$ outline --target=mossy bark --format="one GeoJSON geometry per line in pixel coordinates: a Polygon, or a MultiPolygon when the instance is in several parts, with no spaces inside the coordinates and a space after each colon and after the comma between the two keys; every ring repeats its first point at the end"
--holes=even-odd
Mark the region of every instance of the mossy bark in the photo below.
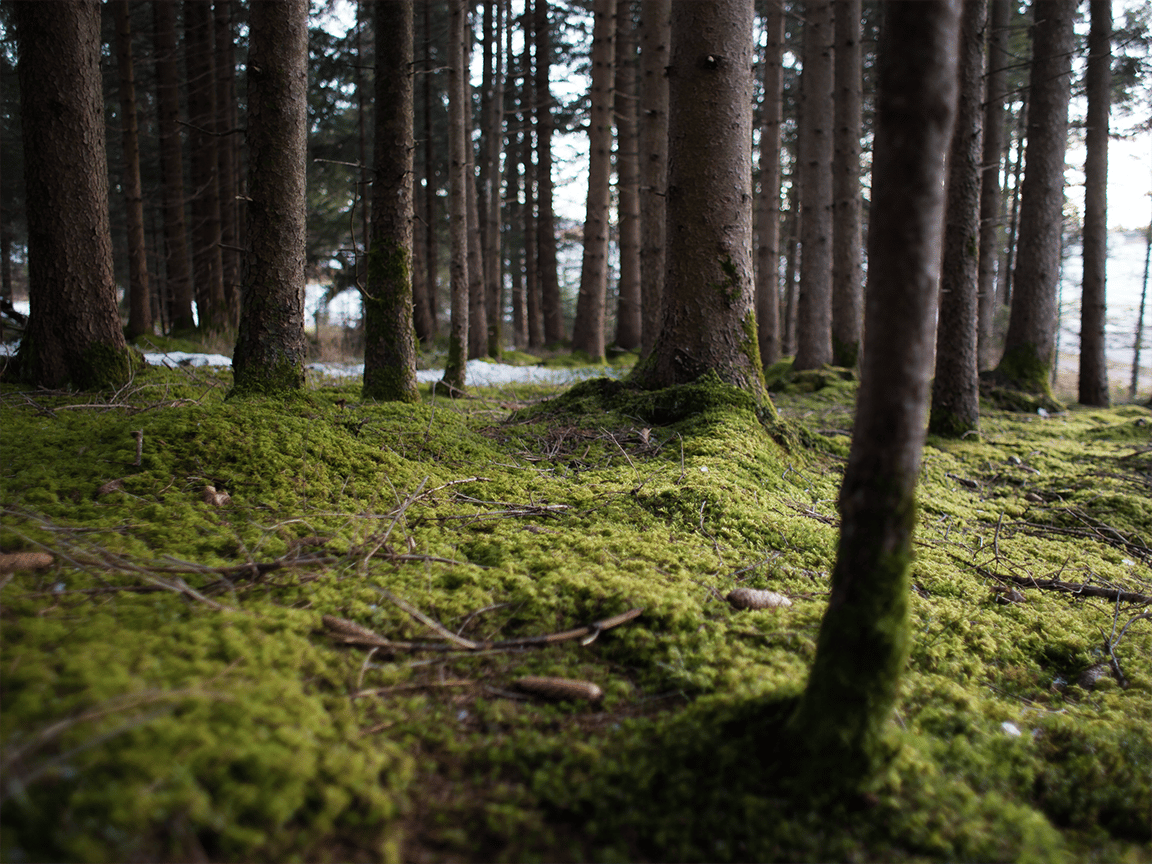
{"type": "Polygon", "coordinates": [[[450,218],[451,255],[450,262],[451,316],[448,353],[443,380],[451,392],[464,392],[470,321],[469,308],[469,272],[467,241],[467,204],[465,187],[468,181],[464,115],[465,107],[464,66],[465,11],[462,0],[453,0],[450,7],[448,51],[449,59],[448,77],[450,218]]]}

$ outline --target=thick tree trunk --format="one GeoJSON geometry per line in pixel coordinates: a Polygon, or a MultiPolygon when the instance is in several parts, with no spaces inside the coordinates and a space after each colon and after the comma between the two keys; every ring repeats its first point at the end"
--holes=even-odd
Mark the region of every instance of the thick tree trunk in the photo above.
{"type": "Polygon", "coordinates": [[[992,368],[997,363],[994,329],[995,312],[998,306],[996,281],[1000,244],[1004,226],[1001,216],[1004,202],[1000,182],[1000,165],[1005,143],[1005,107],[1008,65],[1011,61],[1007,52],[1008,28],[1010,12],[1009,0],[991,0],[989,13],[986,87],[980,216],[980,242],[978,258],[978,363],[981,370],[992,368]]]}
{"type": "Polygon", "coordinates": [[[631,0],[617,0],[616,93],[614,113],[617,133],[616,162],[619,219],[618,224],[620,263],[615,343],[620,349],[633,350],[640,347],[642,335],[642,318],[640,272],[640,244],[639,149],[637,108],[636,27],[631,0]]]}
{"type": "Polygon", "coordinates": [[[221,232],[222,277],[228,328],[236,328],[239,318],[241,269],[242,263],[240,251],[242,243],[239,171],[240,160],[235,80],[234,38],[231,15],[231,0],[214,0],[216,107],[216,123],[221,232]]]}
{"type": "Polygon", "coordinates": [[[886,3],[876,122],[866,298],[866,344],[851,451],[840,494],[841,530],[829,604],[821,625],[814,665],[791,727],[808,775],[827,788],[852,789],[876,771],[882,758],[881,740],[892,711],[909,644],[908,571],[931,366],[943,203],[945,154],[950,141],[956,88],[956,41],[959,0],[886,3]]]}
{"type": "Polygon", "coordinates": [[[762,361],[767,367],[781,358],[779,253],[780,221],[780,159],[783,98],[783,52],[785,32],[783,5],[771,2],[767,7],[765,17],[766,45],[763,63],[763,79],[764,97],[761,105],[760,168],[760,191],[758,201],[756,278],[757,282],[757,315],[759,344],[762,361]]]}
{"type": "Polygon", "coordinates": [[[465,31],[466,15],[465,0],[451,0],[449,12],[448,63],[448,103],[450,215],[451,248],[450,257],[451,317],[448,354],[443,380],[452,394],[462,393],[465,387],[467,354],[469,342],[469,279],[467,209],[467,187],[472,182],[467,170],[468,164],[465,116],[468,106],[465,100],[467,67],[465,63],[465,31]]]}
{"type": "Polygon", "coordinates": [[[860,150],[862,114],[861,4],[860,0],[834,0],[835,32],[834,71],[835,107],[834,111],[833,156],[832,306],[831,327],[833,364],[852,368],[858,363],[862,321],[860,150]]]}
{"type": "Polygon", "coordinates": [[[308,0],[253,0],[250,9],[248,84],[249,197],[247,233],[250,248],[243,279],[241,318],[233,363],[236,393],[278,393],[303,388],[306,351],[304,332],[305,259],[305,188],[307,121],[308,0]]]}
{"type": "Polygon", "coordinates": [[[589,133],[590,150],[586,217],[583,234],[583,254],[580,285],[572,338],[573,351],[583,351],[594,362],[603,362],[605,358],[605,308],[607,288],[611,152],[616,0],[593,0],[594,30],[592,53],[591,107],[589,133]]]}
{"type": "Polygon", "coordinates": [[[640,129],[641,283],[642,329],[641,357],[650,355],[660,326],[665,266],[666,201],[668,94],[667,69],[670,45],[670,18],[671,0],[641,0],[641,27],[640,129]]]}
{"type": "Polygon", "coordinates": [[[1071,83],[1071,59],[1075,43],[1073,28],[1077,0],[1033,0],[1035,20],[1028,107],[1028,139],[1024,179],[1021,194],[1019,234],[1011,311],[1004,355],[996,371],[999,380],[1022,391],[1050,395],[1050,375],[1055,359],[1056,315],[1063,219],[1064,168],[1071,83]]]}
{"type": "Polygon", "coordinates": [[[100,59],[100,4],[71,0],[57,3],[21,3],[9,5],[16,29],[25,177],[30,315],[17,357],[18,376],[29,383],[48,388],[96,389],[121,385],[129,380],[132,364],[117,309],[108,208],[108,188],[100,59]]]}
{"type": "Polygon", "coordinates": [[[672,8],[672,44],[669,83],[668,255],[661,331],[650,356],[636,365],[632,378],[642,387],[654,389],[695,381],[709,372],[745,391],[771,412],[771,404],[765,391],[754,315],[755,293],[751,255],[752,225],[751,166],[753,0],[717,0],[709,3],[675,3],[672,8]]]}
{"type": "Polygon", "coordinates": [[[153,29],[161,171],[163,179],[165,254],[168,294],[168,316],[170,332],[184,332],[194,328],[193,305],[194,295],[185,216],[184,171],[180,125],[179,76],[177,69],[176,6],[171,0],[153,0],[154,25],[153,29]]]}
{"type": "Polygon", "coordinates": [[[832,169],[834,108],[833,85],[833,37],[832,0],[808,0],[805,7],[803,62],[801,93],[802,104],[798,148],[798,164],[802,217],[800,223],[801,262],[797,312],[797,345],[794,370],[815,369],[833,361],[831,334],[832,302],[832,169]]]}
{"type": "Polygon", "coordinates": [[[941,294],[929,428],[930,433],[955,438],[977,429],[979,421],[979,387],[977,358],[978,332],[978,251],[982,138],[982,111],[984,51],[983,33],[986,16],[986,0],[963,0],[959,54],[959,88],[954,131],[949,154],[946,211],[941,272],[941,294]]]}
{"type": "Polygon", "coordinates": [[[362,293],[365,335],[364,397],[384,401],[419,402],[412,306],[413,168],[413,0],[394,0],[373,4],[376,53],[374,106],[374,165],[366,288],[362,293]]]}
{"type": "Polygon", "coordinates": [[[1093,0],[1089,3],[1091,19],[1088,47],[1087,92],[1088,96],[1085,173],[1085,203],[1083,237],[1083,277],[1082,288],[1079,386],[1078,402],[1087,405],[1107,407],[1110,403],[1105,344],[1106,302],[1108,136],[1111,78],[1111,39],[1112,21],[1111,0],[1093,0]]]}
{"type": "Polygon", "coordinates": [[[548,17],[549,0],[534,0],[536,54],[535,85],[537,125],[537,197],[538,201],[537,230],[537,274],[540,290],[545,344],[553,345],[564,340],[563,313],[557,271],[557,256],[553,202],[552,159],[551,147],[554,125],[549,80],[552,48],[550,25],[548,17]]]}
{"type": "Polygon", "coordinates": [[[124,163],[123,181],[128,235],[129,275],[129,316],[127,335],[129,339],[152,334],[151,304],[144,228],[143,199],[140,172],[140,151],[132,47],[130,12],[127,0],[114,0],[113,11],[116,22],[116,47],[119,82],[124,163]]]}

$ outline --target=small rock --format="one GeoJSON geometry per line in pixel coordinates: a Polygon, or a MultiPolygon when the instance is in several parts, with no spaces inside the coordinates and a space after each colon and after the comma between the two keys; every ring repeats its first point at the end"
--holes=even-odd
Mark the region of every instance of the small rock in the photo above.
{"type": "Polygon", "coordinates": [[[1111,673],[1110,666],[1105,663],[1098,663],[1087,668],[1081,673],[1077,679],[1077,684],[1084,689],[1093,689],[1100,680],[1107,677],[1111,673]]]}

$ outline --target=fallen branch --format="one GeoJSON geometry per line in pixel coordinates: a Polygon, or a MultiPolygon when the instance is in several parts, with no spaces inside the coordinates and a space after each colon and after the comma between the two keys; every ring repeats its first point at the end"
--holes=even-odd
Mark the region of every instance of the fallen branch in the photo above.
{"type": "Polygon", "coordinates": [[[1071,583],[1056,578],[1046,579],[1037,579],[1033,577],[994,572],[949,553],[949,557],[958,562],[970,566],[984,577],[1000,581],[1007,581],[1023,587],[1034,588],[1084,596],[1099,597],[1126,603],[1146,605],[1152,603],[1152,596],[1115,588],[1109,588],[1083,583],[1071,583]]]}

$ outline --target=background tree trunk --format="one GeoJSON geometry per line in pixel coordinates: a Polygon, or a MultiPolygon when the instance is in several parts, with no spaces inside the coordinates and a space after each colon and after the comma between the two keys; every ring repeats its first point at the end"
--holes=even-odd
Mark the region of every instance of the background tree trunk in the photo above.
{"type": "Polygon", "coordinates": [[[363,296],[365,338],[364,397],[385,401],[419,402],[412,304],[413,172],[413,0],[392,0],[373,4],[376,53],[374,107],[374,169],[366,287],[363,296]]]}
{"type": "Polygon", "coordinates": [[[538,349],[544,345],[544,327],[540,287],[536,209],[537,205],[537,187],[539,170],[534,161],[534,132],[537,114],[536,80],[530,51],[535,41],[534,27],[537,20],[526,8],[524,19],[525,33],[523,56],[523,115],[522,120],[525,135],[523,152],[525,201],[523,215],[523,224],[525,267],[525,295],[528,339],[527,344],[530,349],[538,349]]]}
{"type": "Polygon", "coordinates": [[[641,0],[641,62],[639,131],[640,139],[641,282],[642,333],[641,357],[649,355],[659,331],[665,267],[665,233],[667,154],[668,84],[665,72],[669,58],[671,0],[641,0]]]}
{"type": "Polygon", "coordinates": [[[765,16],[766,46],[763,62],[763,79],[764,97],[761,105],[760,168],[760,192],[758,200],[757,241],[757,314],[759,345],[762,361],[766,366],[775,363],[781,356],[780,321],[779,237],[780,233],[780,137],[783,101],[783,70],[782,65],[785,31],[783,6],[779,3],[768,3],[765,16]]]}
{"type": "Polygon", "coordinates": [[[981,370],[995,367],[997,360],[993,325],[998,304],[996,283],[998,254],[1004,227],[1001,217],[1003,198],[1000,183],[1000,163],[1005,144],[1005,107],[1007,68],[1011,60],[1007,52],[1009,13],[1009,0],[991,0],[989,13],[986,85],[980,221],[980,245],[978,257],[978,304],[979,334],[978,363],[981,370]]]}
{"type": "Polygon", "coordinates": [[[450,219],[451,246],[450,261],[451,316],[448,354],[443,380],[452,393],[462,393],[465,388],[467,354],[469,342],[469,297],[467,203],[466,187],[472,182],[467,170],[468,165],[465,114],[467,110],[465,80],[467,73],[465,44],[466,0],[451,0],[449,9],[448,76],[450,219]]]}
{"type": "Polygon", "coordinates": [[[484,248],[483,252],[484,270],[486,329],[486,356],[499,359],[502,353],[503,284],[502,225],[501,215],[502,195],[501,156],[504,138],[503,74],[501,48],[505,0],[488,0],[485,4],[484,94],[484,155],[481,175],[483,198],[484,248]]]}
{"type": "Polygon", "coordinates": [[[241,268],[242,264],[239,250],[242,244],[239,171],[240,161],[235,75],[234,40],[231,15],[231,0],[214,0],[216,107],[216,123],[221,233],[222,277],[228,328],[236,328],[239,317],[241,268]]]}
{"type": "Polygon", "coordinates": [[[438,208],[437,203],[432,111],[434,103],[431,86],[433,63],[431,48],[431,26],[430,13],[431,3],[422,3],[422,18],[424,26],[424,74],[422,78],[425,111],[424,116],[425,221],[424,225],[426,257],[426,298],[431,329],[425,338],[428,342],[438,334],[439,294],[438,247],[436,229],[438,208]]]}
{"type": "Polygon", "coordinates": [[[17,357],[18,374],[26,382],[48,388],[96,389],[121,385],[129,380],[132,363],[118,315],[108,208],[108,188],[100,59],[100,4],[70,0],[56,3],[21,3],[9,5],[16,28],[25,175],[30,315],[17,357]]]}
{"type": "Polygon", "coordinates": [[[1110,404],[1105,343],[1106,308],[1107,212],[1108,137],[1111,79],[1111,39],[1112,21],[1111,0],[1091,0],[1086,89],[1088,100],[1086,124],[1085,201],[1083,237],[1083,280],[1082,284],[1079,389],[1078,399],[1081,404],[1106,407],[1110,404]]]}
{"type": "Polygon", "coordinates": [[[853,368],[858,363],[862,321],[860,149],[862,111],[861,0],[835,0],[834,102],[833,163],[832,297],[831,334],[834,365],[853,368]]]}
{"type": "Polygon", "coordinates": [[[877,769],[882,758],[881,739],[895,703],[898,684],[908,653],[908,571],[915,514],[915,489],[921,458],[932,356],[943,203],[945,153],[950,141],[956,88],[956,37],[959,14],[958,0],[886,3],[876,122],[866,298],[866,341],[851,451],[840,494],[841,530],[829,604],[821,625],[813,668],[791,727],[806,762],[804,772],[822,783],[852,789],[877,769]]]}
{"type": "Polygon", "coordinates": [[[554,345],[564,340],[564,325],[557,270],[557,257],[553,203],[552,158],[551,148],[554,125],[549,79],[551,59],[551,36],[548,15],[548,0],[534,0],[536,54],[535,77],[535,91],[537,142],[537,276],[540,288],[545,344],[554,345]]]}
{"type": "Polygon", "coordinates": [[[640,347],[642,335],[642,319],[640,273],[640,242],[639,152],[637,106],[637,66],[636,59],[637,33],[632,0],[617,0],[616,24],[615,117],[617,137],[616,162],[618,200],[618,227],[620,263],[615,343],[620,349],[633,350],[640,347]]]}
{"type": "Polygon", "coordinates": [[[977,361],[978,325],[978,251],[982,141],[982,107],[986,0],[963,0],[959,54],[959,89],[954,132],[950,148],[939,313],[929,427],[931,434],[958,438],[979,426],[979,386],[977,361]]]}
{"type": "Polygon", "coordinates": [[[832,0],[808,0],[805,7],[803,62],[801,93],[802,101],[798,148],[798,164],[802,218],[800,222],[800,278],[797,308],[797,343],[794,370],[815,369],[833,361],[831,335],[832,243],[832,166],[834,109],[833,86],[833,35],[832,0]]]}
{"type": "Polygon", "coordinates": [[[247,235],[250,246],[243,282],[241,317],[233,362],[235,392],[241,393],[274,393],[303,388],[306,351],[304,332],[305,256],[305,193],[307,122],[308,0],[253,0],[250,9],[248,84],[249,197],[247,235]]]}

